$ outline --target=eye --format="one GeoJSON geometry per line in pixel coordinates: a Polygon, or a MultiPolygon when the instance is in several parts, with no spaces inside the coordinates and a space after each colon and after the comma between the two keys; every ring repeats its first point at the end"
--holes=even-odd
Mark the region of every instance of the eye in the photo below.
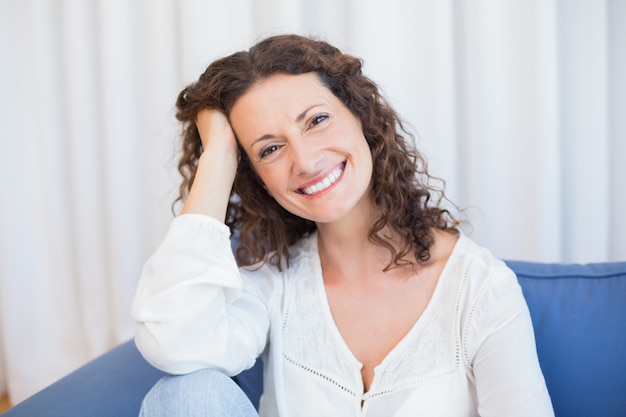
{"type": "Polygon", "coordinates": [[[320,115],[316,115],[310,120],[309,127],[315,127],[320,124],[327,120],[329,117],[329,115],[327,114],[318,114],[320,115]]]}
{"type": "Polygon", "coordinates": [[[268,156],[277,151],[280,147],[279,145],[272,144],[262,149],[259,154],[259,159],[263,159],[268,156]]]}

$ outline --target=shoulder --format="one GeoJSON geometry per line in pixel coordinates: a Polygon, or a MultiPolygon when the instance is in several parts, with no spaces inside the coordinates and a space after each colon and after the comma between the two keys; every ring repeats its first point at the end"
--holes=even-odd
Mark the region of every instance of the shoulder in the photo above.
{"type": "Polygon", "coordinates": [[[527,311],[527,306],[515,274],[503,261],[497,258],[487,249],[477,244],[465,236],[461,236],[455,250],[461,266],[459,270],[463,284],[460,288],[457,308],[459,312],[465,344],[475,344],[502,328],[512,321],[521,313],[527,311]]]}
{"type": "Polygon", "coordinates": [[[494,290],[500,287],[518,287],[517,279],[511,269],[501,260],[494,256],[490,250],[479,245],[463,233],[456,235],[445,232],[435,232],[435,244],[433,254],[433,262],[445,264],[442,274],[448,276],[456,283],[466,302],[473,303],[486,292],[494,290]]]}
{"type": "Polygon", "coordinates": [[[492,252],[488,249],[479,245],[465,235],[461,234],[454,250],[454,254],[461,265],[462,273],[467,282],[467,291],[477,297],[486,291],[509,287],[519,288],[516,277],[512,270],[500,259],[494,256],[492,252]]]}

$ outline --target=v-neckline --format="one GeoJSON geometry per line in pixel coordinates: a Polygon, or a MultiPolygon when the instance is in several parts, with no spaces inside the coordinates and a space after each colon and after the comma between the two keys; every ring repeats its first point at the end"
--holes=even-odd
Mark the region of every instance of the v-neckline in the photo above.
{"type": "Polygon", "coordinates": [[[325,287],[323,273],[319,251],[317,233],[310,237],[313,246],[311,252],[313,260],[315,287],[322,311],[329,330],[335,339],[335,343],[349,362],[353,365],[356,379],[358,379],[360,390],[365,398],[367,394],[375,391],[378,384],[381,372],[394,356],[401,354],[412,335],[419,330],[435,308],[441,302],[440,297],[441,289],[445,284],[449,270],[458,250],[459,244],[464,235],[460,234],[451,251],[438,277],[432,294],[426,306],[409,330],[387,354],[379,364],[374,367],[374,374],[368,392],[365,392],[361,372],[363,365],[354,354],[341,333],[337,324],[332,314],[328,294],[325,287]]]}

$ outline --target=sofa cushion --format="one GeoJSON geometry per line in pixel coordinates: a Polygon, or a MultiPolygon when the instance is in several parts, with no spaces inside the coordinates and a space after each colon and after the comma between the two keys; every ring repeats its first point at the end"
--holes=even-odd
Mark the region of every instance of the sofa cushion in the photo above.
{"type": "Polygon", "coordinates": [[[557,416],[577,417],[581,416],[624,417],[626,409],[626,262],[580,265],[507,262],[517,275],[529,308],[533,322],[539,358],[557,416]]]}

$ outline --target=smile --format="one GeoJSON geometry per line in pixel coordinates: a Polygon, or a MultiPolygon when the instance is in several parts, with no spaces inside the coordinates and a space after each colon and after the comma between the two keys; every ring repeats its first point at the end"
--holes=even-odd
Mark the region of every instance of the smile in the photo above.
{"type": "Polygon", "coordinates": [[[317,183],[300,189],[298,191],[309,196],[317,194],[325,190],[335,183],[336,183],[343,173],[346,164],[341,164],[327,175],[326,177],[317,183]]]}

